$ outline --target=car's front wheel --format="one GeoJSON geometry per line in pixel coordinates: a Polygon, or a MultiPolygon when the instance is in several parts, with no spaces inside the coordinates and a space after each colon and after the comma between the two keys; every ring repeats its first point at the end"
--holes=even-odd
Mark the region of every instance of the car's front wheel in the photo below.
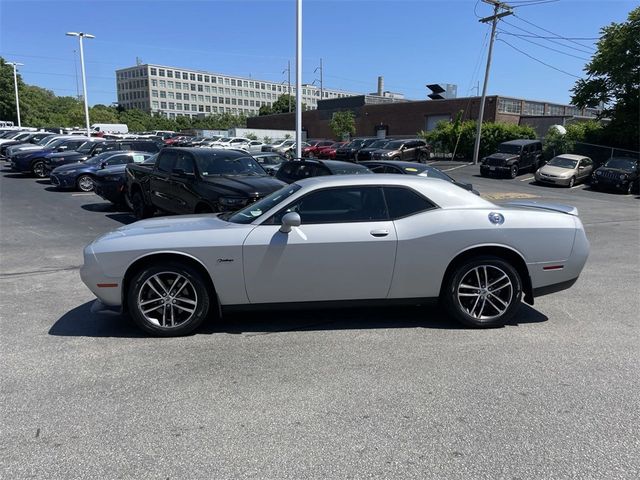
{"type": "Polygon", "coordinates": [[[576,180],[575,177],[571,177],[571,179],[569,181],[568,186],[569,188],[573,188],[575,185],[576,180]]]}
{"type": "Polygon", "coordinates": [[[131,204],[134,215],[138,220],[144,219],[150,217],[153,213],[152,209],[145,204],[144,199],[141,192],[135,191],[131,197],[131,204]]]}
{"type": "Polygon", "coordinates": [[[510,178],[514,179],[517,177],[519,169],[517,164],[515,164],[510,167],[510,178]]]}
{"type": "Polygon", "coordinates": [[[40,160],[38,160],[33,163],[32,168],[32,173],[38,178],[45,178],[46,176],[45,166],[44,161],[40,160]]]}
{"type": "Polygon", "coordinates": [[[80,176],[76,181],[76,185],[77,189],[83,192],[89,192],[93,191],[95,186],[93,178],[89,175],[85,174],[80,176]]]}
{"type": "Polygon", "coordinates": [[[420,154],[419,152],[417,159],[419,163],[427,163],[428,157],[428,156],[426,153],[422,152],[420,154]]]}
{"type": "Polygon", "coordinates": [[[627,187],[627,192],[625,192],[629,195],[633,194],[635,191],[635,182],[631,181],[630,181],[627,187]]]}
{"type": "Polygon", "coordinates": [[[465,325],[473,327],[491,327],[503,325],[512,317],[520,306],[522,294],[522,282],[516,269],[506,261],[498,257],[490,256],[481,256],[464,261],[454,269],[445,281],[441,299],[450,315],[465,325]]]}
{"type": "Polygon", "coordinates": [[[186,264],[178,262],[167,262],[160,265],[154,265],[143,269],[134,275],[129,284],[128,295],[128,303],[129,311],[135,323],[143,330],[153,335],[169,337],[189,334],[199,327],[208,316],[210,301],[205,281],[197,270],[186,264]]]}

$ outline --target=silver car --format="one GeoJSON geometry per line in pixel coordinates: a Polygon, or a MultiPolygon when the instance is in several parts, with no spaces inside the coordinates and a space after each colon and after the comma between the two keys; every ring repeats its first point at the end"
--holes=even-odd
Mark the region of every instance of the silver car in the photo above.
{"type": "Polygon", "coordinates": [[[441,179],[382,174],[372,175],[315,177],[296,182],[235,213],[167,217],[136,222],[101,236],[85,248],[81,279],[98,298],[93,311],[108,309],[128,312],[137,325],[150,334],[165,336],[185,335],[197,328],[207,317],[224,314],[225,310],[291,304],[306,306],[394,303],[418,304],[438,299],[455,319],[475,328],[505,324],[516,314],[522,300],[533,305],[534,297],[566,289],[575,283],[588,257],[589,245],[576,208],[525,201],[500,207],[441,179]]]}
{"type": "Polygon", "coordinates": [[[535,172],[535,180],[538,182],[566,186],[570,188],[577,184],[585,181],[589,178],[593,171],[593,161],[588,157],[572,154],[563,154],[555,157],[542,167],[535,172]]]}

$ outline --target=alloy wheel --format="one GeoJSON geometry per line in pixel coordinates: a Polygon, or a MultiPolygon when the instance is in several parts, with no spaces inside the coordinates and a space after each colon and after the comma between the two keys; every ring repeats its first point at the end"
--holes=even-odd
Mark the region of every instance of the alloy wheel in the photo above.
{"type": "Polygon", "coordinates": [[[82,175],[82,176],[78,178],[77,183],[78,189],[84,192],[88,192],[93,191],[94,187],[94,182],[92,178],[88,175],[82,175]]]}
{"type": "Polygon", "coordinates": [[[517,177],[518,171],[518,167],[517,165],[513,165],[511,168],[510,173],[511,178],[514,179],[517,177]]]}
{"type": "Polygon", "coordinates": [[[137,299],[137,306],[144,319],[153,325],[165,328],[174,328],[182,325],[193,317],[198,305],[198,296],[192,282],[184,276],[176,272],[164,271],[149,277],[140,288],[137,299]]]}
{"type": "Polygon", "coordinates": [[[575,185],[575,177],[571,177],[570,181],[569,182],[568,187],[571,188],[575,185]]]}
{"type": "Polygon", "coordinates": [[[44,178],[46,175],[45,173],[44,162],[40,161],[38,161],[34,163],[33,168],[33,172],[36,177],[40,178],[44,178]]]}
{"type": "Polygon", "coordinates": [[[503,315],[508,309],[514,297],[514,287],[508,274],[500,268],[494,265],[477,265],[470,269],[461,276],[460,281],[456,288],[456,298],[461,308],[471,317],[482,322],[490,321],[503,315]]]}

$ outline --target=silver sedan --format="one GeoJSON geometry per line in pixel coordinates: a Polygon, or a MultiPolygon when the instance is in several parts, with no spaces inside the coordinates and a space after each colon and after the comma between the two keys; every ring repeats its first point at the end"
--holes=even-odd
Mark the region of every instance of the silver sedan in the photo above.
{"type": "Polygon", "coordinates": [[[477,328],[504,324],[516,314],[522,300],[533,305],[534,297],[569,288],[577,279],[588,257],[589,245],[575,207],[524,202],[499,207],[442,179],[384,175],[314,177],[294,183],[235,213],[169,217],[136,222],[102,236],[85,248],[81,279],[98,298],[93,310],[113,309],[128,312],[137,325],[150,334],[165,336],[184,335],[196,329],[208,316],[219,316],[228,310],[290,304],[305,306],[374,304],[388,302],[416,304],[438,299],[455,319],[477,328]]]}
{"type": "Polygon", "coordinates": [[[572,154],[563,154],[555,157],[542,167],[535,172],[535,178],[536,182],[566,186],[570,188],[577,184],[585,181],[589,178],[593,171],[593,161],[588,157],[572,154]]]}

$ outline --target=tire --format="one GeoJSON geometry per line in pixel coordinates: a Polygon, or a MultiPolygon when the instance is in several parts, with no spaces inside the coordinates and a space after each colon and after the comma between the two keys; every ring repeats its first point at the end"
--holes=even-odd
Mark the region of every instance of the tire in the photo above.
{"type": "Polygon", "coordinates": [[[45,165],[43,160],[36,160],[32,165],[32,172],[35,177],[40,178],[44,178],[47,176],[45,170],[45,165]]]}
{"type": "Polygon", "coordinates": [[[95,186],[93,179],[91,176],[92,175],[84,174],[77,178],[76,183],[76,187],[79,191],[86,192],[90,192],[94,190],[95,186]]]}
{"type": "Polygon", "coordinates": [[[428,158],[426,153],[422,152],[418,154],[417,161],[420,163],[427,163],[428,158]]]}
{"type": "Polygon", "coordinates": [[[634,181],[630,181],[627,188],[626,194],[628,195],[632,195],[635,191],[635,183],[634,181]]]}
{"type": "Polygon", "coordinates": [[[575,186],[576,179],[575,177],[571,177],[570,182],[569,180],[568,188],[571,188],[575,186]]]}
{"type": "Polygon", "coordinates": [[[517,177],[519,169],[518,164],[515,164],[510,167],[510,171],[509,174],[511,179],[515,179],[517,177]]]}
{"type": "Polygon", "coordinates": [[[169,337],[186,335],[197,329],[204,321],[209,313],[210,301],[204,278],[197,270],[186,264],[174,261],[170,261],[165,263],[153,265],[145,268],[134,275],[129,284],[127,301],[130,314],[135,324],[144,331],[155,336],[169,337]]]}
{"type": "Polygon", "coordinates": [[[480,328],[502,326],[512,318],[521,305],[522,291],[522,284],[519,274],[511,264],[499,257],[491,256],[479,256],[467,260],[456,266],[449,276],[445,279],[441,296],[441,300],[450,316],[468,327],[480,328]],[[492,285],[496,285],[490,290],[486,290],[486,285],[492,285]]]}
{"type": "Polygon", "coordinates": [[[132,210],[136,218],[140,220],[151,217],[153,213],[153,210],[145,204],[144,199],[141,192],[137,191],[133,193],[131,198],[132,210]]]}

